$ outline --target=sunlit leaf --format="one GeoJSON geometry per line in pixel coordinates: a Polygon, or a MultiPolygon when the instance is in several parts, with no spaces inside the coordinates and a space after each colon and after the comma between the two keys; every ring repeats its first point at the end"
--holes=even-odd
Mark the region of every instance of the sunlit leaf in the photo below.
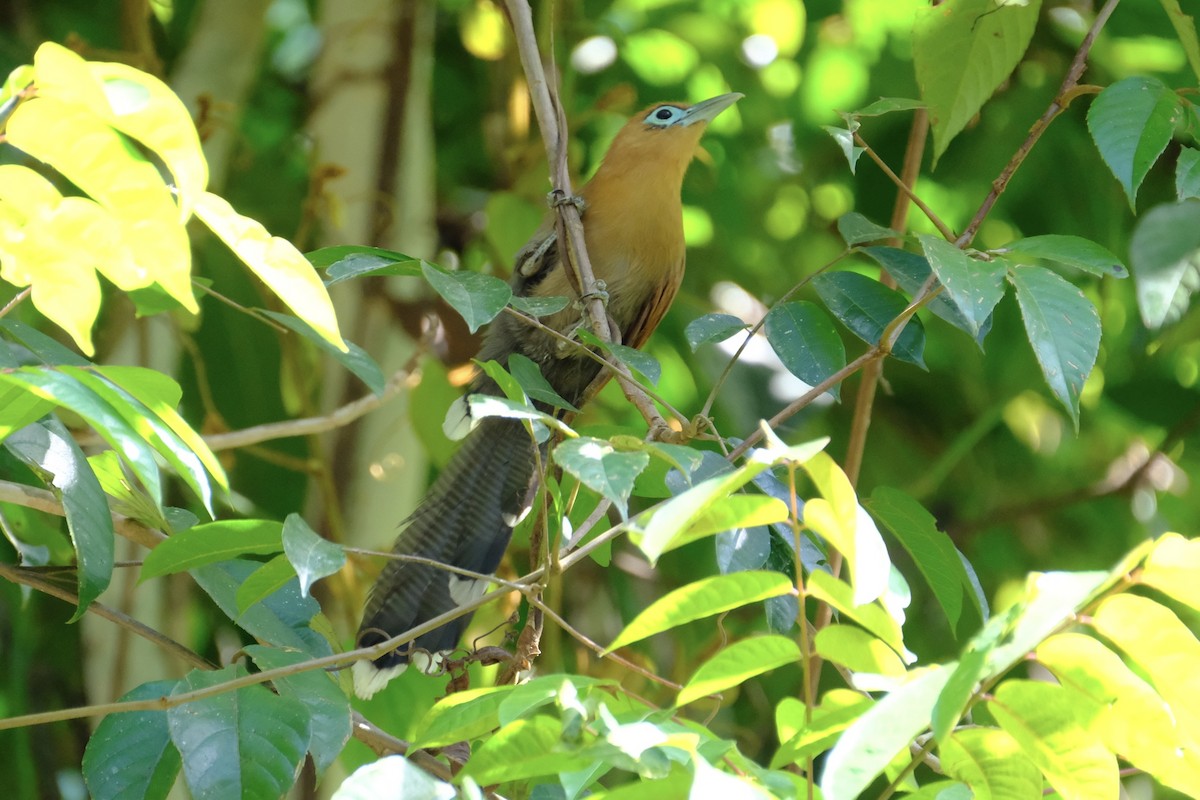
{"type": "Polygon", "coordinates": [[[1177,534],[1167,533],[1160,537],[1151,551],[1139,576],[1141,582],[1164,593],[1200,612],[1200,581],[1196,580],[1200,572],[1200,539],[1188,540],[1177,534]]]}
{"type": "Polygon", "coordinates": [[[701,579],[671,592],[653,603],[626,626],[606,650],[610,652],[645,638],[674,628],[692,621],[755,602],[793,591],[792,582],[782,573],[763,571],[745,571],[701,579]]]}
{"type": "Polygon", "coordinates": [[[1118,796],[1119,780],[1116,760],[1094,733],[1083,726],[1070,694],[1061,687],[1046,682],[1010,679],[1000,684],[988,704],[988,710],[1042,772],[1053,787],[1065,798],[1114,798],[1118,796]]]}
{"type": "Polygon", "coordinates": [[[842,732],[874,705],[874,700],[859,693],[845,689],[834,689],[827,692],[809,716],[802,702],[793,698],[784,698],[776,707],[776,722],[779,739],[782,743],[769,765],[773,768],[778,768],[794,763],[803,764],[805,759],[822,753],[834,744],[842,732]]]}
{"type": "Polygon", "coordinates": [[[701,698],[741,684],[753,677],[785,665],[797,662],[801,657],[799,646],[790,638],[770,635],[753,637],[732,643],[700,666],[677,696],[675,705],[682,706],[701,698]]]}
{"type": "Polygon", "coordinates": [[[258,222],[237,213],[225,199],[205,191],[197,201],[195,213],[255,274],[301,318],[333,346],[343,350],[347,347],[341,337],[331,299],[312,265],[295,246],[286,240],[272,235],[258,222]]]}
{"type": "Polygon", "coordinates": [[[958,779],[972,788],[975,800],[1037,800],[1042,797],[1043,781],[1039,769],[1021,750],[1017,742],[1002,729],[985,727],[963,727],[939,742],[939,756],[946,775],[958,779]]]}
{"type": "Polygon", "coordinates": [[[380,797],[389,796],[418,798],[422,800],[451,800],[459,796],[454,787],[437,779],[402,755],[390,755],[369,762],[358,768],[337,787],[330,800],[374,800],[380,797]]]}
{"type": "Polygon", "coordinates": [[[938,236],[919,234],[918,236],[927,259],[947,295],[966,319],[972,336],[978,336],[982,327],[991,316],[993,310],[1004,294],[1003,278],[1005,270],[1003,263],[970,258],[962,250],[938,236]]]}
{"type": "Polygon", "coordinates": [[[519,719],[503,727],[475,749],[462,774],[484,784],[513,781],[544,775],[556,776],[562,772],[580,769],[592,763],[592,759],[584,753],[578,752],[563,742],[563,723],[557,719],[542,714],[529,718],[519,719]]]}
{"type": "Polygon", "coordinates": [[[913,672],[911,681],[890,692],[855,721],[845,732],[827,757],[820,784],[823,795],[829,798],[856,798],[862,792],[929,722],[931,710],[939,692],[950,674],[951,666],[938,665],[913,672]]]}
{"type": "Polygon", "coordinates": [[[339,571],[346,562],[345,552],[339,547],[328,540],[316,534],[298,514],[289,514],[284,521],[282,532],[282,544],[284,552],[293,566],[300,583],[301,595],[308,595],[311,587],[314,582],[339,571]]]}
{"type": "Polygon", "coordinates": [[[413,738],[413,745],[424,748],[443,746],[461,741],[471,741],[501,726],[499,711],[500,705],[517,687],[502,686],[462,690],[438,701],[423,717],[419,731],[413,738]]]}
{"type": "Polygon", "coordinates": [[[934,141],[934,163],[1019,63],[1033,35],[1041,5],[1040,0],[997,5],[990,0],[953,0],[934,7],[925,7],[918,13],[913,35],[913,59],[921,97],[928,109],[934,141]]]}
{"type": "Polygon", "coordinates": [[[225,520],[199,525],[170,537],[161,543],[145,557],[141,570],[141,580],[183,571],[249,554],[273,554],[282,551],[282,525],[275,521],[249,519],[245,520],[225,520]]]}
{"type": "Polygon", "coordinates": [[[890,647],[908,663],[915,659],[905,649],[899,624],[882,606],[875,602],[857,605],[853,601],[853,591],[850,585],[822,571],[816,571],[808,575],[806,590],[810,597],[829,604],[841,614],[859,624],[890,647]]]}
{"type": "Polygon", "coordinates": [[[281,589],[297,577],[296,571],[286,554],[281,553],[257,567],[238,587],[235,599],[239,615],[281,589]]]}
{"type": "Polygon", "coordinates": [[[905,674],[905,666],[895,652],[880,640],[854,625],[833,624],[821,629],[813,641],[816,653],[826,660],[846,667],[856,673],[871,673],[896,676],[905,674]]]}
{"type": "Polygon", "coordinates": [[[617,450],[608,442],[587,437],[563,441],[554,451],[554,460],[585,485],[612,501],[623,516],[627,513],[627,504],[637,477],[649,463],[649,455],[644,452],[622,452],[617,450]]]}

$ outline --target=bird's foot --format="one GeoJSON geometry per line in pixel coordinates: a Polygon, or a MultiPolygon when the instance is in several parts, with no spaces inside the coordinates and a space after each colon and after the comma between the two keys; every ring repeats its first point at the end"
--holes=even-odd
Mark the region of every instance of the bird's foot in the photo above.
{"type": "Polygon", "coordinates": [[[572,205],[582,214],[586,209],[587,203],[583,197],[575,195],[569,195],[561,189],[555,189],[547,194],[546,201],[548,205],[551,209],[556,209],[561,206],[568,205],[572,205]]]}
{"type": "Polygon", "coordinates": [[[583,308],[594,299],[599,299],[606,308],[610,297],[607,289],[606,281],[597,279],[593,283],[590,291],[584,293],[577,302],[578,307],[583,308]]]}

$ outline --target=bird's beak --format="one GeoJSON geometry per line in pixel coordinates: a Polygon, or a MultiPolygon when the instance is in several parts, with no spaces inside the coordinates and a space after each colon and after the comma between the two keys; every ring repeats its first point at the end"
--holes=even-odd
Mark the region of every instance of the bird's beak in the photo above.
{"type": "Polygon", "coordinates": [[[680,123],[684,126],[689,126],[698,122],[709,122],[734,103],[744,97],[743,93],[734,92],[717,96],[698,103],[686,109],[680,123]]]}

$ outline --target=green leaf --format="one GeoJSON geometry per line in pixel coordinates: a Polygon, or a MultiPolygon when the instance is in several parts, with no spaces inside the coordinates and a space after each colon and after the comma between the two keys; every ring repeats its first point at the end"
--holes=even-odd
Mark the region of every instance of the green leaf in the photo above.
{"type": "MultiPolygon", "coordinates": [[[[133,797],[149,800],[165,800],[176,780],[181,764],[179,752],[171,742],[166,711],[128,711],[109,714],[102,719],[87,744],[82,763],[83,774],[93,800],[122,800],[133,797]]],[[[163,680],[142,684],[120,698],[120,702],[149,700],[170,695],[176,686],[177,681],[163,680]]]]}
{"type": "Polygon", "coordinates": [[[1093,619],[1095,630],[1121,650],[1129,660],[1149,681],[1171,708],[1172,715],[1193,742],[1200,742],[1200,673],[1194,667],[1200,660],[1200,643],[1183,622],[1169,609],[1149,599],[1129,594],[1119,594],[1108,598],[1101,603],[1093,619]]]}
{"type": "Polygon", "coordinates": [[[821,629],[813,640],[816,653],[827,661],[845,666],[853,672],[897,676],[904,675],[906,670],[904,664],[894,651],[880,640],[858,627],[844,624],[831,624],[821,629]]]}
{"type": "Polygon", "coordinates": [[[511,300],[512,292],[507,284],[495,277],[468,271],[448,272],[436,266],[422,262],[422,271],[425,278],[444,300],[461,315],[472,333],[496,317],[511,300]]]}
{"type": "Polygon", "coordinates": [[[75,622],[86,612],[87,608],[109,585],[114,567],[114,535],[113,523],[104,493],[96,477],[89,467],[86,458],[66,429],[55,417],[29,425],[11,434],[4,443],[5,447],[49,484],[61,502],[75,552],[78,582],[78,605],[70,621],[75,622]]]}
{"type": "Polygon", "coordinates": [[[40,331],[15,319],[9,318],[0,318],[0,331],[4,331],[5,337],[24,346],[38,359],[48,366],[68,365],[86,367],[93,366],[89,361],[40,331]]]}
{"type": "Polygon", "coordinates": [[[1200,572],[1200,539],[1188,540],[1176,533],[1165,533],[1157,540],[1140,573],[1140,583],[1149,586],[1200,612],[1200,581],[1196,580],[1200,572]]]}
{"type": "MultiPolygon", "coordinates": [[[[779,304],[767,313],[764,329],[768,340],[787,369],[794,375],[813,387],[846,365],[845,347],[828,315],[813,303],[801,301],[779,304]]],[[[840,394],[840,385],[834,385],[830,391],[837,398],[840,394]]]]}
{"type": "Polygon", "coordinates": [[[460,795],[453,786],[438,780],[402,755],[390,755],[367,763],[354,771],[333,793],[330,800],[376,800],[383,797],[412,798],[416,800],[453,800],[460,795]]]}
{"type": "Polygon", "coordinates": [[[785,665],[798,662],[802,656],[799,647],[793,640],[781,636],[768,635],[753,637],[736,642],[723,649],[699,667],[677,696],[675,706],[680,707],[699,699],[742,684],[751,678],[785,665]]]}
{"type": "Polygon", "coordinates": [[[974,603],[981,618],[982,613],[957,550],[948,536],[937,528],[935,518],[917,502],[901,491],[883,486],[875,488],[869,501],[864,504],[869,512],[897,539],[910,555],[926,580],[947,617],[951,631],[955,630],[962,612],[964,594],[974,603]]]}
{"type": "Polygon", "coordinates": [[[282,544],[284,552],[294,568],[299,580],[301,594],[307,596],[313,583],[320,579],[336,573],[343,567],[346,561],[346,554],[340,547],[316,534],[298,514],[289,514],[284,521],[282,532],[282,544]]]}
{"type": "Polygon", "coordinates": [[[661,374],[661,366],[656,358],[647,353],[628,346],[601,341],[592,331],[586,328],[580,328],[575,332],[580,341],[608,352],[617,360],[644,376],[651,385],[656,385],[661,374]]]}
{"type": "Polygon", "coordinates": [[[519,353],[513,353],[508,356],[507,366],[512,376],[520,385],[525,394],[532,400],[539,401],[557,407],[576,412],[580,410],[556,392],[542,374],[536,362],[519,353]]]}
{"type": "Polygon", "coordinates": [[[1177,0],[1160,0],[1173,26],[1186,55],[1194,75],[1200,80],[1200,38],[1198,38],[1196,25],[1193,17],[1184,14],[1177,0]]]}
{"type": "Polygon", "coordinates": [[[151,411],[153,416],[170,430],[183,446],[175,450],[174,440],[164,434],[162,439],[167,449],[159,451],[206,505],[211,501],[212,490],[209,483],[228,491],[228,480],[220,463],[202,438],[175,410],[181,399],[182,391],[176,382],[160,372],[140,367],[116,366],[95,367],[97,372],[129,394],[151,411]]]}
{"type": "Polygon", "coordinates": [[[1001,729],[982,727],[971,727],[958,730],[939,743],[939,754],[945,774],[970,786],[977,800],[1039,800],[1042,796],[1043,781],[1039,769],[1021,750],[1017,742],[1001,729]]]}
{"type": "Polygon", "coordinates": [[[1176,187],[1177,199],[1184,200],[1195,198],[1200,198],[1200,150],[1182,145],[1176,166],[1176,187]]]}
{"type": "Polygon", "coordinates": [[[685,335],[693,352],[699,349],[700,345],[711,342],[721,342],[742,331],[748,327],[746,323],[738,317],[728,314],[713,313],[706,314],[691,321],[685,329],[685,335]]]}
{"type": "Polygon", "coordinates": [[[899,624],[882,606],[875,602],[857,605],[853,601],[853,591],[850,585],[823,571],[814,571],[808,577],[806,588],[809,597],[828,604],[845,617],[856,622],[890,647],[908,663],[916,659],[905,649],[899,624]]]}
{"type": "Polygon", "coordinates": [[[531,679],[525,683],[520,684],[502,698],[499,709],[499,725],[506,725],[519,718],[529,716],[534,710],[553,703],[563,704],[559,701],[567,694],[573,693],[579,696],[594,687],[615,686],[615,680],[601,679],[578,675],[553,674],[531,679]]]}
{"type": "Polygon", "coordinates": [[[346,346],[340,334],[333,305],[324,285],[311,264],[295,246],[286,240],[272,235],[257,221],[238,214],[225,199],[205,191],[196,205],[196,214],[296,315],[307,323],[325,340],[338,350],[345,350],[346,346]]]}
{"type": "Polygon", "coordinates": [[[833,138],[842,151],[847,160],[851,174],[855,174],[858,160],[865,149],[856,143],[854,136],[860,125],[857,119],[844,117],[846,121],[846,127],[839,127],[828,125],[821,125],[822,129],[833,138]]]}
{"type": "Polygon", "coordinates": [[[1116,798],[1119,792],[1119,778],[1116,760],[1094,733],[1080,724],[1077,706],[1068,692],[1061,687],[1044,682],[1010,679],[999,685],[988,705],[988,709],[1006,733],[1010,735],[1062,796],[1068,798],[1116,798]]]}
{"type": "MultiPolygon", "coordinates": [[[[900,238],[899,234],[890,228],[878,225],[858,212],[850,212],[840,217],[837,222],[838,231],[848,246],[852,247],[871,242],[900,238]]],[[[867,108],[875,106],[884,101],[878,101],[867,108]]]]}
{"type": "Polygon", "coordinates": [[[1102,277],[1126,278],[1129,272],[1119,259],[1104,247],[1090,240],[1075,236],[1063,235],[1042,235],[1017,240],[995,251],[1010,260],[1025,263],[1022,259],[1040,259],[1056,263],[1102,277]]]}
{"type": "MultiPolygon", "coordinates": [[[[885,329],[908,305],[903,296],[867,276],[851,272],[838,272],[819,275],[813,282],[814,288],[831,312],[857,336],[871,345],[878,343],[885,329]]],[[[913,317],[908,322],[893,346],[892,354],[898,359],[925,368],[923,357],[925,334],[919,319],[913,317]]]]}
{"type": "Polygon", "coordinates": [[[297,317],[260,308],[259,312],[297,333],[330,355],[345,368],[360,379],[376,396],[383,395],[386,381],[380,366],[359,346],[351,342],[343,340],[346,350],[333,345],[310,325],[297,317]]]}
{"type": "Polygon", "coordinates": [[[563,723],[557,719],[542,714],[528,719],[519,719],[503,727],[476,748],[461,774],[483,784],[515,781],[545,775],[554,775],[584,768],[594,762],[586,753],[574,752],[563,740],[563,723]]]}
{"type": "Polygon", "coordinates": [[[281,553],[254,569],[238,587],[235,597],[237,612],[239,616],[247,610],[281,589],[297,577],[296,571],[286,554],[281,553]]]}
{"type": "Polygon", "coordinates": [[[463,690],[454,693],[438,701],[423,717],[419,731],[412,738],[413,747],[427,748],[444,746],[462,741],[470,742],[501,726],[499,711],[501,703],[518,687],[502,686],[463,690]]]}
{"type": "Polygon", "coordinates": [[[934,164],[1002,82],[1008,78],[1023,56],[1035,30],[1041,4],[1040,0],[997,5],[990,0],[952,0],[934,7],[925,7],[918,12],[913,35],[913,59],[921,97],[928,109],[934,141],[934,164]]]}
{"type": "Polygon", "coordinates": [[[243,520],[224,520],[196,526],[168,538],[147,554],[142,566],[140,580],[184,571],[249,554],[273,554],[282,551],[282,524],[268,520],[247,519],[243,520]]]}
{"type": "Polygon", "coordinates": [[[974,793],[966,784],[954,781],[941,780],[930,783],[923,783],[917,791],[907,793],[902,796],[904,800],[989,800],[983,795],[974,793]]]}
{"type": "MultiPolygon", "coordinates": [[[[923,256],[893,247],[873,246],[861,250],[882,266],[896,281],[900,288],[911,296],[916,296],[933,272],[929,263],[923,256]]],[[[944,293],[940,293],[930,301],[926,307],[936,315],[963,331],[970,333],[973,325],[944,293]]],[[[982,349],[982,342],[991,328],[992,321],[989,317],[980,327],[978,333],[973,336],[982,349]]]]}
{"type": "MultiPolygon", "coordinates": [[[[311,736],[307,749],[312,755],[318,779],[335,760],[351,736],[351,709],[349,701],[331,674],[320,670],[311,670],[273,679],[272,684],[281,696],[299,701],[305,708],[311,721],[311,736]]],[[[310,660],[310,655],[297,651],[249,644],[244,650],[262,670],[292,666],[310,660]]]]}
{"type": "Polygon", "coordinates": [[[624,518],[627,513],[627,505],[637,477],[648,466],[650,455],[644,452],[622,452],[617,450],[607,441],[585,437],[563,441],[554,451],[554,460],[587,487],[611,500],[624,518]]]}
{"type": "Polygon", "coordinates": [[[751,461],[734,470],[703,481],[658,507],[644,523],[640,533],[631,533],[631,539],[654,565],[663,553],[700,536],[691,536],[690,531],[705,514],[718,503],[726,502],[733,494],[767,468],[769,464],[759,461],[751,461]]]}
{"type": "Polygon", "coordinates": [[[153,451],[141,434],[131,426],[113,405],[90,386],[83,383],[77,378],[79,373],[69,374],[65,371],[72,367],[56,368],[34,366],[0,373],[0,381],[25,387],[39,397],[75,412],[85,419],[126,461],[152,498],[159,502],[162,492],[158,468],[153,451]]]}
{"type": "MultiPolygon", "coordinates": [[[[538,423],[560,431],[573,438],[577,435],[570,427],[552,415],[537,410],[526,404],[506,398],[479,394],[472,394],[467,397],[470,410],[470,415],[473,420],[480,420],[490,417],[497,417],[520,420],[527,420],[535,423],[535,432],[538,423]]],[[[545,441],[543,436],[539,441],[545,441]]]]}
{"type": "Polygon", "coordinates": [[[55,408],[55,404],[39,397],[23,386],[13,385],[8,386],[0,385],[0,441],[2,441],[11,433],[37,421],[55,408]]]}
{"type": "Polygon", "coordinates": [[[792,581],[781,573],[766,571],[745,571],[701,579],[671,592],[653,603],[628,624],[605,651],[610,652],[653,635],[678,627],[689,622],[772,597],[793,592],[792,581]]]}
{"type": "Polygon", "coordinates": [[[1145,325],[1153,330],[1180,319],[1189,307],[1191,296],[1200,290],[1200,199],[1189,199],[1176,203],[1156,206],[1143,216],[1136,225],[1130,244],[1130,258],[1136,286],[1138,306],[1145,325]]]}
{"type": "MultiPolygon", "coordinates": [[[[925,107],[924,103],[917,100],[905,98],[884,97],[852,112],[852,116],[857,117],[867,116],[871,117],[899,111],[911,110],[925,107]]],[[[854,243],[847,241],[848,245],[854,243]]]]}
{"type": "MultiPolygon", "coordinates": [[[[310,739],[310,720],[304,705],[298,700],[273,693],[263,686],[255,685],[205,698],[168,709],[167,716],[172,741],[180,753],[184,772],[191,795],[198,800],[226,800],[239,797],[281,797],[295,781],[310,739]]],[[[235,666],[212,672],[193,671],[179,682],[173,695],[217,685],[244,674],[244,670],[235,666]]]]}
{"type": "Polygon", "coordinates": [[[235,559],[198,567],[192,570],[191,575],[199,586],[206,592],[229,619],[237,621],[238,626],[262,642],[301,651],[315,657],[330,655],[332,650],[329,640],[309,627],[309,623],[320,610],[320,606],[313,598],[300,596],[298,582],[291,581],[281,589],[239,614],[236,599],[238,589],[258,567],[257,562],[235,559]]]}
{"type": "Polygon", "coordinates": [[[928,727],[932,708],[951,671],[952,664],[945,666],[938,665],[913,672],[910,681],[890,692],[858,718],[845,732],[827,757],[820,784],[823,795],[828,798],[857,798],[897,755],[902,752],[919,732],[928,727]]]}
{"type": "Polygon", "coordinates": [[[566,308],[570,302],[568,298],[561,296],[543,297],[514,295],[509,302],[512,307],[517,310],[534,317],[542,317],[554,314],[566,308]]]}
{"type": "Polygon", "coordinates": [[[398,252],[374,247],[352,245],[327,247],[309,253],[305,256],[314,267],[326,269],[326,287],[351,279],[372,276],[385,276],[396,275],[421,278],[423,261],[398,252]]]}
{"type": "Polygon", "coordinates": [[[940,237],[927,234],[919,234],[918,236],[927,259],[948,297],[956,306],[968,324],[968,333],[977,338],[984,324],[990,319],[993,310],[1004,295],[1003,279],[1005,268],[1003,263],[970,258],[961,250],[940,237]]]}
{"type": "Polygon", "coordinates": [[[1009,270],[1008,277],[1014,287],[1028,338],[1048,386],[1069,413],[1076,428],[1078,424],[1080,395],[1098,355],[1101,333],[1099,314],[1095,307],[1079,289],[1046,268],[1018,266],[1009,270]]]}
{"type": "Polygon", "coordinates": [[[1141,183],[1172,137],[1182,113],[1179,97],[1159,79],[1145,76],[1133,76],[1109,85],[1093,101],[1087,115],[1088,129],[1103,159],[1124,189],[1131,209],[1135,209],[1136,196],[1141,183]]]}
{"type": "Polygon", "coordinates": [[[841,733],[873,706],[875,701],[857,692],[846,689],[834,689],[827,692],[811,713],[811,720],[806,721],[807,714],[803,702],[793,698],[784,698],[776,708],[776,720],[779,740],[783,742],[770,763],[772,769],[782,768],[790,764],[803,764],[806,759],[824,752],[836,742],[841,733]]]}

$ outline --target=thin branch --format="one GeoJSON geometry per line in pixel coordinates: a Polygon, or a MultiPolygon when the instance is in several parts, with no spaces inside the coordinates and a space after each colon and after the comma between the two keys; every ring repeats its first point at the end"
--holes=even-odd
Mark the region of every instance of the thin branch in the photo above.
{"type": "MultiPolygon", "coordinates": [[[[952,229],[938,217],[928,205],[915,194],[912,188],[913,184],[896,175],[860,135],[856,132],[854,136],[855,143],[864,149],[867,154],[880,168],[893,183],[907,200],[920,209],[946,240],[954,242],[956,238],[952,229]]],[[[926,116],[923,109],[914,114],[914,128],[919,118],[926,116]]],[[[906,152],[906,164],[910,153],[906,152]]]]}
{"type": "Polygon", "coordinates": [[[993,183],[991,190],[962,234],[953,242],[962,249],[970,244],[998,198],[1006,189],[1012,177],[1050,124],[1067,106],[1076,94],[1075,89],[1086,68],[1087,57],[1100,31],[1120,0],[1108,0],[1099,10],[1093,23],[1078,49],[1056,96],[1042,116],[1034,123],[1024,141],[993,183]]]}
{"type": "MultiPolygon", "coordinates": [[[[0,481],[0,502],[6,502],[63,517],[65,512],[61,503],[52,492],[22,484],[6,481],[0,481]]],[[[148,548],[152,548],[167,537],[162,532],[151,528],[136,520],[116,513],[112,513],[114,528],[117,533],[138,544],[148,548]]]]}
{"type": "Polygon", "coordinates": [[[0,318],[2,318],[19,305],[31,294],[32,287],[26,287],[19,292],[2,308],[0,308],[0,318]]]}

